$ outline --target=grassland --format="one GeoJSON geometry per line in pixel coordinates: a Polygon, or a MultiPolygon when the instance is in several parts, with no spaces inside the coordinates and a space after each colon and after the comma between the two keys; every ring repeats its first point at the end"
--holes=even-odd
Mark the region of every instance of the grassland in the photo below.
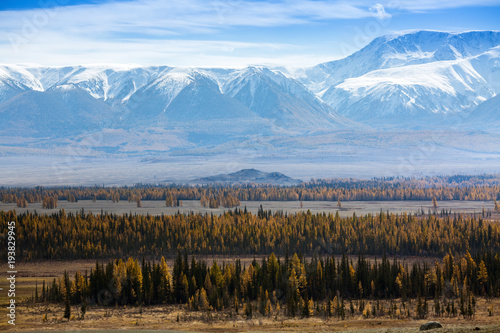
{"type": "MultiPolygon", "coordinates": [[[[313,214],[326,212],[326,213],[339,211],[340,216],[351,216],[354,212],[358,215],[373,214],[379,213],[381,210],[385,212],[400,213],[406,212],[411,213],[434,211],[431,201],[409,200],[405,201],[348,201],[342,202],[342,209],[338,208],[337,201],[302,201],[302,208],[300,201],[241,201],[240,209],[245,207],[254,214],[258,212],[260,205],[265,210],[270,210],[274,212],[280,210],[291,213],[310,210],[313,214]]],[[[220,214],[229,209],[225,208],[212,209],[201,206],[199,200],[184,200],[182,207],[166,207],[163,200],[142,200],[142,207],[137,207],[135,202],[122,201],[115,203],[111,201],[101,200],[94,202],[90,200],[81,200],[77,202],[68,202],[64,200],[60,200],[56,209],[43,209],[41,203],[30,204],[27,208],[19,208],[13,203],[0,203],[0,211],[16,210],[19,214],[28,211],[43,214],[51,214],[61,209],[67,212],[77,213],[82,209],[96,213],[105,212],[117,214],[147,214],[154,215],[196,212],[197,213],[220,214]]],[[[483,209],[492,211],[492,219],[500,219],[500,214],[494,211],[494,201],[465,201],[452,200],[448,201],[438,201],[438,213],[443,209],[449,211],[468,214],[481,213],[483,209]]]]}

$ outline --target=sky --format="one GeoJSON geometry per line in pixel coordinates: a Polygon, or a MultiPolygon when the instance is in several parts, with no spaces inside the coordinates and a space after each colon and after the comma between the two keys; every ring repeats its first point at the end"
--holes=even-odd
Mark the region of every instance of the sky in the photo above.
{"type": "Polygon", "coordinates": [[[370,1],[362,0],[273,0],[269,1],[239,0],[55,0],[1,0],[0,5],[0,63],[51,66],[94,64],[117,64],[213,67],[241,67],[249,65],[278,65],[290,67],[302,67],[343,58],[360,49],[378,36],[412,30],[466,31],[471,30],[500,30],[500,0],[443,0],[439,1],[389,0],[370,1]]]}

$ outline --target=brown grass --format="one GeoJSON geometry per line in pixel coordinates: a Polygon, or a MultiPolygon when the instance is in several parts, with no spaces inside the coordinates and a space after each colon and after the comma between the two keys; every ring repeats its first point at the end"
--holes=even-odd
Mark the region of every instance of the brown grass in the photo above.
{"type": "MultiPolygon", "coordinates": [[[[327,319],[315,317],[306,319],[295,318],[291,319],[282,315],[267,317],[256,315],[251,319],[227,311],[221,312],[190,312],[179,306],[124,307],[105,308],[94,306],[88,308],[85,319],[79,319],[78,307],[72,306],[72,321],[63,320],[64,307],[59,305],[38,305],[34,306],[24,305],[18,309],[18,319],[15,330],[73,330],[118,329],[133,330],[152,329],[213,332],[217,331],[236,332],[256,331],[265,332],[283,331],[302,332],[327,332],[348,330],[350,331],[367,330],[371,332],[417,332],[420,325],[430,320],[439,320],[446,329],[433,331],[437,333],[442,332],[472,332],[472,328],[479,327],[485,332],[500,332],[500,320],[499,316],[488,317],[483,309],[486,301],[480,299],[478,306],[478,315],[472,320],[466,320],[458,318],[433,318],[432,316],[425,320],[404,319],[404,320],[391,319],[387,317],[365,319],[360,315],[356,315],[343,321],[338,319],[327,319]],[[46,314],[48,321],[43,321],[46,314]]],[[[500,302],[496,299],[497,307],[500,302]]]]}

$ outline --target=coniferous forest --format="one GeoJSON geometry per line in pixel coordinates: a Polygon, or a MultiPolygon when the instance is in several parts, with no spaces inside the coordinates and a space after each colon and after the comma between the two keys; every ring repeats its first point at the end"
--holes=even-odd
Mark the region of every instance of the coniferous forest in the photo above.
{"type": "MultiPolygon", "coordinates": [[[[500,225],[477,216],[449,213],[419,216],[412,214],[387,214],[383,212],[373,215],[344,217],[334,214],[304,212],[293,214],[260,210],[257,215],[237,208],[220,215],[195,213],[168,215],[95,214],[82,212],[77,214],[67,213],[61,210],[48,216],[31,213],[0,212],[0,226],[5,230],[8,221],[16,221],[17,233],[18,258],[26,260],[53,259],[111,258],[127,256],[142,257],[159,257],[163,255],[172,255],[179,251],[195,254],[259,255],[294,253],[301,253],[308,256],[315,254],[341,254],[443,256],[449,252],[456,254],[475,253],[488,250],[500,251],[500,225]]],[[[0,255],[5,255],[6,249],[0,249],[0,255]]]]}
{"type": "Polygon", "coordinates": [[[43,284],[40,295],[37,290],[37,301],[67,302],[71,304],[91,303],[105,306],[122,305],[186,304],[191,310],[219,310],[230,309],[236,313],[240,310],[250,317],[254,308],[263,315],[268,316],[282,309],[286,315],[292,317],[317,315],[345,317],[348,311],[358,311],[365,316],[377,315],[380,308],[368,309],[364,300],[391,300],[391,306],[381,311],[397,319],[410,316],[410,310],[405,303],[410,299],[416,299],[417,303],[411,313],[417,317],[425,318],[429,312],[427,300],[433,299],[435,316],[463,316],[468,319],[474,315],[476,296],[500,297],[500,257],[489,252],[473,257],[468,252],[462,256],[446,255],[440,263],[410,265],[396,259],[390,260],[385,256],[380,260],[370,261],[359,255],[353,259],[344,254],[341,258],[313,256],[309,261],[296,254],[279,258],[272,254],[261,261],[255,260],[245,268],[238,259],[233,263],[221,263],[214,260],[212,264],[178,253],[171,274],[163,256],[158,263],[135,259],[109,261],[106,265],[97,263],[94,269],[83,274],[78,271],[73,278],[67,273],[47,286],[43,284]],[[393,300],[401,299],[399,304],[393,300]]]}

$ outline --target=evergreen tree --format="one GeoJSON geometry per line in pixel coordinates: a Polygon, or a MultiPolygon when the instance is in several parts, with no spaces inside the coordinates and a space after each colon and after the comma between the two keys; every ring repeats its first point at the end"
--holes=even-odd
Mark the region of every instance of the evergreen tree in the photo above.
{"type": "Polygon", "coordinates": [[[63,317],[69,321],[71,317],[71,310],[69,302],[69,300],[67,299],[65,304],[65,308],[63,317]]]}
{"type": "Polygon", "coordinates": [[[86,312],[87,308],[86,304],[84,302],[81,307],[81,319],[84,319],[85,317],[86,312]]]}

